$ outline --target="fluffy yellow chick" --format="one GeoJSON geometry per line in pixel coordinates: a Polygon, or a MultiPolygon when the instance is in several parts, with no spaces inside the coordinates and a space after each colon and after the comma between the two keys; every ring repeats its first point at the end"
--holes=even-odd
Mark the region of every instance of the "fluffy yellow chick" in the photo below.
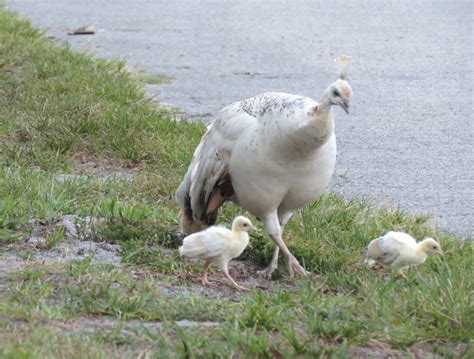
{"type": "Polygon", "coordinates": [[[379,262],[396,270],[398,274],[402,275],[402,271],[406,266],[423,264],[429,254],[434,254],[443,255],[440,245],[432,238],[427,238],[422,241],[417,243],[415,239],[406,233],[400,232],[389,232],[382,237],[372,240],[367,247],[367,262],[371,265],[375,262],[379,262]]]}
{"type": "Polygon", "coordinates": [[[218,226],[214,226],[200,232],[192,234],[183,239],[183,245],[179,248],[180,256],[189,259],[204,259],[204,272],[200,282],[204,285],[212,284],[207,279],[209,265],[213,263],[218,266],[227,280],[236,287],[242,290],[249,290],[248,288],[241,286],[235,282],[228,272],[228,264],[232,259],[237,257],[242,253],[249,243],[249,238],[248,231],[256,229],[248,218],[241,216],[234,218],[231,230],[218,226]]]}

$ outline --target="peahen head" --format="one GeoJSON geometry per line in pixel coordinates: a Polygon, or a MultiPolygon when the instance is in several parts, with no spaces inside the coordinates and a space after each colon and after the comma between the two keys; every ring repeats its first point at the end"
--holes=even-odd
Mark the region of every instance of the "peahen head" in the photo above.
{"type": "Polygon", "coordinates": [[[349,104],[350,99],[352,96],[352,90],[348,82],[342,79],[338,79],[338,80],[329,86],[325,92],[324,96],[331,105],[341,106],[345,111],[348,114],[349,104]]]}
{"type": "Polygon", "coordinates": [[[330,85],[325,91],[321,100],[321,104],[325,104],[329,108],[334,105],[342,107],[348,114],[349,104],[350,99],[352,96],[352,91],[351,87],[347,81],[347,75],[352,62],[352,58],[346,55],[342,55],[334,59],[339,75],[339,79],[335,82],[330,85]]]}

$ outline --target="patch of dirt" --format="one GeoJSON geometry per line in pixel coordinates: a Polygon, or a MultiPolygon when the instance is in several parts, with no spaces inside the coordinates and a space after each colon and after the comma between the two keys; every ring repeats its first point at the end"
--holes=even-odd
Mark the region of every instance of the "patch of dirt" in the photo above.
{"type": "Polygon", "coordinates": [[[113,264],[117,265],[121,263],[121,258],[119,254],[121,248],[118,244],[98,243],[87,240],[85,241],[75,239],[62,243],[49,250],[41,250],[32,254],[33,258],[47,263],[54,262],[66,262],[76,260],[80,260],[91,257],[93,262],[104,264],[113,264]]]}
{"type": "MultiPolygon", "coordinates": [[[[394,359],[411,357],[417,359],[431,358],[434,359],[443,358],[444,356],[435,352],[433,346],[437,340],[424,341],[416,343],[409,347],[404,351],[392,348],[389,344],[374,340],[372,340],[364,346],[350,347],[348,353],[350,358],[387,358],[394,359]]],[[[445,345],[448,351],[455,357],[460,357],[466,349],[468,344],[464,343],[440,343],[441,345],[445,345]]]]}
{"type": "Polygon", "coordinates": [[[354,358],[384,358],[399,359],[406,358],[406,353],[400,350],[392,349],[390,345],[381,342],[377,342],[377,344],[372,343],[365,346],[351,347],[348,351],[349,357],[354,358]]]}
{"type": "MultiPolygon", "coordinates": [[[[94,177],[104,181],[111,180],[116,180],[131,181],[133,176],[132,174],[126,173],[122,171],[116,171],[111,173],[94,174],[94,177]]],[[[55,179],[60,182],[75,181],[77,182],[82,181],[86,181],[90,179],[91,175],[82,175],[70,173],[60,174],[55,175],[55,179]]]]}
{"type": "MultiPolygon", "coordinates": [[[[200,275],[166,275],[166,280],[167,284],[160,284],[157,289],[162,293],[166,295],[199,296],[210,298],[225,298],[238,301],[244,296],[248,295],[249,292],[243,291],[228,285],[223,275],[218,270],[210,268],[208,278],[212,285],[206,286],[201,284],[200,279],[200,275]]],[[[258,275],[257,271],[264,269],[247,260],[245,261],[234,260],[229,263],[229,270],[230,274],[238,284],[245,286],[251,290],[255,288],[266,291],[281,289],[288,289],[296,287],[296,283],[290,278],[282,278],[278,280],[269,280],[258,275]]],[[[163,275],[155,272],[152,268],[134,267],[133,274],[138,277],[143,276],[149,276],[154,277],[158,282],[163,275]]],[[[163,252],[169,251],[164,248],[163,252]]]]}
{"type": "Polygon", "coordinates": [[[93,175],[105,179],[110,179],[112,178],[117,179],[130,180],[134,175],[140,171],[141,167],[130,161],[115,158],[113,159],[104,158],[98,159],[86,152],[80,152],[75,155],[75,172],[83,174],[83,175],[68,174],[58,175],[61,176],[65,176],[66,180],[70,176],[88,176],[93,175]]]}
{"type": "MultiPolygon", "coordinates": [[[[117,244],[101,243],[87,240],[92,225],[100,222],[101,218],[86,217],[82,218],[75,215],[65,215],[57,220],[47,223],[37,220],[30,220],[28,228],[31,232],[31,236],[20,243],[15,243],[5,247],[6,251],[0,255],[0,272],[5,274],[15,272],[32,265],[51,265],[65,263],[70,261],[91,258],[93,263],[121,265],[121,246],[117,244]],[[65,238],[54,244],[47,243],[53,232],[59,228],[63,229],[65,238]]],[[[171,274],[164,275],[151,268],[136,266],[130,266],[131,273],[136,276],[151,276],[159,283],[157,289],[165,295],[201,296],[212,298],[227,298],[237,301],[248,293],[229,286],[221,273],[212,267],[209,273],[209,279],[213,285],[203,286],[200,281],[200,275],[183,273],[171,274]]],[[[269,290],[293,288],[296,284],[289,277],[277,280],[269,280],[256,274],[262,268],[249,261],[234,260],[229,263],[229,270],[231,275],[237,283],[251,289],[257,288],[265,291],[269,290]]],[[[175,250],[160,248],[165,254],[170,255],[175,250]]]]}
{"type": "Polygon", "coordinates": [[[371,270],[375,273],[377,273],[383,276],[389,276],[391,272],[390,273],[390,269],[383,265],[379,263],[374,263],[369,266],[370,271],[371,270]]]}
{"type": "MultiPolygon", "coordinates": [[[[58,333],[61,338],[66,338],[65,348],[68,348],[69,342],[73,343],[76,338],[83,340],[88,337],[99,338],[105,338],[101,345],[101,349],[105,350],[110,349],[110,356],[106,354],[107,358],[111,357],[124,358],[149,358],[151,354],[156,351],[153,338],[155,336],[159,336],[163,333],[174,334],[176,326],[186,329],[196,329],[201,332],[209,328],[214,328],[221,323],[206,321],[201,322],[186,320],[181,320],[166,324],[158,321],[148,321],[132,320],[122,321],[113,317],[103,316],[80,316],[73,319],[65,320],[42,320],[38,321],[34,320],[30,321],[19,320],[10,322],[8,335],[14,332],[15,336],[28,335],[35,329],[39,327],[47,333],[58,333]]],[[[9,340],[0,335],[0,340],[9,340]]]]}
{"type": "Polygon", "coordinates": [[[103,218],[92,217],[88,216],[84,217],[80,217],[76,215],[63,215],[56,219],[48,221],[43,221],[35,219],[28,220],[28,225],[23,229],[25,229],[32,234],[26,241],[27,243],[41,247],[40,242],[51,235],[55,230],[63,228],[65,237],[72,239],[86,239],[87,236],[91,234],[92,227],[97,224],[103,222],[103,218]]]}
{"type": "Polygon", "coordinates": [[[284,289],[295,288],[298,277],[293,278],[289,277],[281,278],[278,280],[270,280],[258,274],[257,272],[266,269],[248,260],[242,261],[235,260],[230,262],[229,269],[231,275],[237,283],[238,283],[249,288],[258,288],[264,290],[269,290],[273,289],[277,286],[284,289]]]}
{"type": "MultiPolygon", "coordinates": [[[[25,267],[33,265],[51,265],[65,263],[70,261],[91,258],[93,263],[121,265],[121,246],[117,244],[101,243],[88,240],[92,225],[101,222],[102,218],[88,217],[81,217],[74,215],[64,215],[55,221],[45,222],[33,219],[29,221],[30,236],[20,243],[10,244],[0,256],[0,272],[9,273],[18,271],[25,267]],[[54,231],[59,228],[64,230],[64,238],[57,243],[50,243],[54,231]]],[[[174,295],[178,294],[186,296],[196,295],[212,298],[229,298],[233,300],[238,300],[247,293],[228,285],[223,275],[211,266],[209,278],[213,285],[203,286],[200,281],[200,275],[184,273],[169,274],[164,275],[151,268],[136,266],[130,266],[131,273],[136,276],[152,276],[159,284],[157,289],[165,295],[174,295]]],[[[291,278],[284,278],[276,281],[267,279],[258,275],[258,271],[264,269],[249,261],[243,261],[235,260],[230,262],[229,267],[230,273],[236,282],[250,289],[268,290],[293,288],[295,285],[291,278]]],[[[167,255],[171,255],[175,250],[160,248],[167,255]]]]}
{"type": "Polygon", "coordinates": [[[91,241],[84,241],[77,239],[72,239],[65,242],[61,243],[50,249],[42,248],[43,238],[39,237],[33,237],[21,248],[11,248],[12,252],[5,252],[0,255],[0,271],[7,273],[21,270],[24,267],[33,263],[49,264],[65,262],[76,260],[82,260],[91,257],[93,262],[97,263],[118,265],[121,263],[120,250],[121,246],[104,243],[98,243],[91,241]]]}
{"type": "MultiPolygon", "coordinates": [[[[0,273],[4,273],[15,272],[21,270],[21,269],[24,264],[24,260],[16,255],[17,254],[9,252],[5,252],[0,254],[0,273]]],[[[1,287],[0,290],[1,292],[1,287]]]]}
{"type": "Polygon", "coordinates": [[[0,253],[0,273],[6,273],[18,271],[24,267],[34,263],[51,264],[85,259],[91,257],[93,262],[117,265],[121,264],[121,259],[120,254],[121,246],[117,244],[101,243],[85,240],[85,236],[89,233],[92,224],[100,222],[99,218],[86,217],[82,218],[74,215],[65,215],[56,221],[47,223],[37,220],[30,220],[29,223],[31,232],[31,236],[21,243],[13,243],[5,247],[3,253],[0,253]],[[48,238],[51,238],[51,234],[58,228],[64,229],[64,238],[57,243],[48,243],[48,238]]]}
{"type": "MultiPolygon", "coordinates": [[[[78,317],[65,321],[51,321],[48,323],[68,332],[72,332],[93,333],[107,331],[111,331],[117,328],[121,328],[120,330],[122,334],[128,334],[142,330],[143,328],[154,331],[160,331],[163,327],[163,322],[157,321],[145,321],[135,320],[121,321],[115,318],[102,316],[103,317],[78,317]]],[[[181,320],[173,322],[178,326],[184,328],[207,327],[215,327],[220,325],[220,323],[207,321],[200,322],[187,320],[181,320]]]]}

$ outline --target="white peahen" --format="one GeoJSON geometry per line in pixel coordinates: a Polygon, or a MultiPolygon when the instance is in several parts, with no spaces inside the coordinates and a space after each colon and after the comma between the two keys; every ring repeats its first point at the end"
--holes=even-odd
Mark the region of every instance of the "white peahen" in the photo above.
{"type": "MultiPolygon", "coordinates": [[[[262,273],[269,277],[277,266],[279,250],[287,257],[290,274],[296,273],[305,275],[306,271],[289,251],[282,238],[283,228],[294,211],[315,199],[326,187],[333,173],[336,159],[336,138],[334,132],[334,121],[333,106],[341,106],[347,113],[352,90],[345,78],[346,71],[342,71],[339,79],[325,90],[319,102],[307,97],[283,93],[265,93],[227,106],[219,111],[196,149],[191,163],[185,176],[176,193],[176,199],[181,208],[179,216],[182,228],[187,234],[202,230],[216,222],[218,209],[226,201],[231,200],[258,218],[276,245],[271,263],[262,273]]],[[[340,57],[342,63],[350,61],[350,57],[340,57]]]]}

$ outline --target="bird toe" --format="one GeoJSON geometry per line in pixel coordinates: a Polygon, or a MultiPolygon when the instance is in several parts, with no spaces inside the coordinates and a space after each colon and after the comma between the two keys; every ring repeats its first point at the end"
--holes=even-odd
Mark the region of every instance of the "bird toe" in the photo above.
{"type": "Polygon", "coordinates": [[[257,271],[257,275],[268,280],[271,280],[272,274],[275,271],[276,267],[277,266],[269,266],[263,270],[257,271]]]}
{"type": "Polygon", "coordinates": [[[289,272],[290,276],[294,276],[294,274],[297,274],[303,276],[307,276],[309,272],[306,271],[299,263],[296,259],[296,258],[292,257],[294,258],[290,258],[288,265],[289,272]]]}

